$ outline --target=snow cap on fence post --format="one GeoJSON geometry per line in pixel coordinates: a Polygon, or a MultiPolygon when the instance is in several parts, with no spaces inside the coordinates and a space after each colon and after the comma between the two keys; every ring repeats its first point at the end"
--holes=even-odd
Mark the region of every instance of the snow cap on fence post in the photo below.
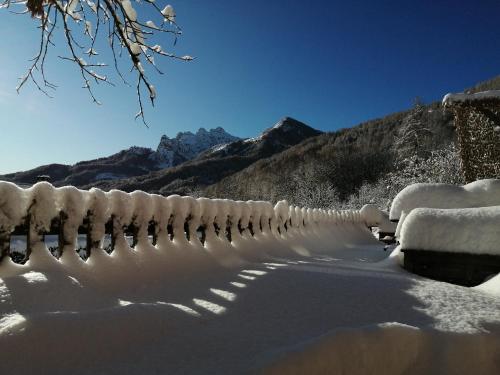
{"type": "Polygon", "coordinates": [[[238,225],[241,219],[242,213],[242,207],[239,202],[235,201],[230,201],[230,206],[229,215],[231,234],[232,238],[235,236],[239,236],[241,235],[239,230],[238,225]]]}
{"type": "Polygon", "coordinates": [[[260,206],[261,204],[262,209],[261,224],[263,233],[268,233],[273,230],[274,229],[270,226],[273,225],[275,231],[276,229],[276,224],[275,213],[274,208],[270,202],[264,201],[259,201],[260,206]]]}
{"type": "Polygon", "coordinates": [[[27,190],[29,197],[28,205],[32,205],[29,209],[29,213],[31,216],[31,223],[35,232],[45,231],[49,231],[51,226],[52,220],[58,216],[59,212],[58,207],[56,203],[57,199],[57,190],[49,183],[44,181],[36,184],[27,190]]]}
{"type": "Polygon", "coordinates": [[[286,200],[282,200],[282,201],[277,202],[274,208],[275,218],[271,218],[271,223],[274,230],[278,229],[279,228],[282,234],[284,234],[283,233],[285,229],[285,223],[288,221],[290,213],[290,207],[287,201],[286,200]],[[276,220],[276,223],[273,221],[276,220]]]}
{"type": "Polygon", "coordinates": [[[329,209],[328,212],[328,222],[330,223],[334,222],[334,211],[331,209],[329,209]]]}
{"type": "Polygon", "coordinates": [[[292,223],[292,224],[295,228],[299,228],[302,224],[303,217],[301,208],[297,206],[294,207],[295,217],[295,222],[292,223]]]}
{"type": "Polygon", "coordinates": [[[200,216],[201,224],[207,227],[208,230],[210,225],[213,230],[213,222],[216,215],[216,207],[212,199],[201,197],[203,198],[197,198],[198,203],[200,208],[200,216]]]}
{"type": "Polygon", "coordinates": [[[174,241],[187,241],[184,230],[184,225],[189,214],[189,203],[180,196],[178,195],[172,195],[167,197],[167,199],[171,205],[173,218],[172,225],[174,236],[174,241]]]}
{"type": "Polygon", "coordinates": [[[208,243],[214,239],[216,234],[215,235],[214,221],[217,211],[215,202],[211,199],[205,198],[197,198],[197,201],[200,208],[200,223],[204,229],[204,233],[205,241],[208,243]]]}
{"type": "Polygon", "coordinates": [[[109,203],[110,214],[114,217],[114,225],[115,229],[123,230],[123,227],[130,225],[133,215],[133,207],[131,195],[127,193],[122,191],[113,189],[106,193],[109,203]]]}
{"type": "Polygon", "coordinates": [[[238,205],[239,204],[241,208],[241,212],[240,227],[242,231],[242,235],[246,235],[248,233],[247,230],[248,230],[251,213],[251,209],[250,205],[246,202],[242,201],[238,201],[238,205]]]}
{"type": "Polygon", "coordinates": [[[165,230],[168,224],[169,219],[171,214],[171,207],[166,197],[158,194],[152,194],[152,198],[153,208],[152,218],[158,226],[158,232],[165,230]]]}
{"type": "Polygon", "coordinates": [[[289,209],[289,218],[290,226],[291,228],[295,228],[297,225],[297,214],[296,207],[294,206],[290,206],[289,209]]]}
{"type": "Polygon", "coordinates": [[[132,223],[134,227],[137,238],[134,239],[134,241],[141,242],[147,242],[148,238],[148,230],[149,224],[152,219],[153,215],[153,201],[151,195],[144,192],[145,191],[136,190],[130,194],[133,204],[132,223]]]}
{"type": "Polygon", "coordinates": [[[93,188],[89,190],[88,201],[88,209],[90,224],[89,222],[90,240],[93,247],[98,247],[105,234],[105,223],[110,219],[109,202],[105,193],[101,190],[97,188],[93,188]]]}
{"type": "Polygon", "coordinates": [[[308,209],[306,207],[302,207],[301,210],[302,217],[302,221],[301,225],[304,226],[308,224],[309,224],[309,220],[308,209]]]}
{"type": "Polygon", "coordinates": [[[188,214],[185,220],[188,220],[189,240],[192,241],[200,241],[196,233],[200,225],[201,215],[201,209],[198,201],[194,198],[190,196],[183,196],[182,198],[188,207],[188,214]]]}
{"type": "Polygon", "coordinates": [[[249,227],[251,222],[252,229],[254,234],[258,232],[260,232],[260,228],[261,212],[260,207],[257,201],[248,200],[247,203],[249,205],[250,209],[250,218],[249,227]]]}
{"type": "Polygon", "coordinates": [[[218,236],[223,238],[226,231],[229,212],[229,201],[224,199],[215,199],[216,214],[214,222],[217,226],[219,230],[218,236]]]}
{"type": "Polygon", "coordinates": [[[172,212],[172,209],[170,203],[165,196],[154,194],[152,195],[153,207],[153,215],[152,219],[155,223],[155,229],[156,245],[160,247],[168,243],[169,240],[168,235],[168,229],[167,229],[172,212]]]}
{"type": "Polygon", "coordinates": [[[82,191],[73,186],[65,186],[57,189],[57,203],[58,209],[61,213],[61,220],[63,239],[63,244],[75,244],[78,233],[78,227],[83,224],[83,220],[87,214],[89,199],[89,193],[86,191],[82,191]]]}
{"type": "Polygon", "coordinates": [[[153,214],[153,203],[151,195],[143,191],[137,190],[129,194],[133,202],[133,212],[132,216],[133,220],[133,224],[137,226],[142,226],[147,225],[152,218],[153,214]]]}
{"type": "Polygon", "coordinates": [[[365,204],[361,209],[359,212],[362,219],[367,226],[372,227],[378,226],[381,222],[383,218],[382,217],[382,213],[381,211],[376,205],[372,204],[365,204]]]}
{"type": "Polygon", "coordinates": [[[15,184],[1,181],[0,184],[0,231],[10,233],[16,226],[20,225],[27,214],[28,202],[28,195],[26,191],[15,184]]]}
{"type": "Polygon", "coordinates": [[[21,224],[27,215],[27,205],[28,201],[26,192],[13,183],[7,182],[0,182],[0,260],[9,253],[10,245],[10,234],[14,229],[17,226],[21,224]]]}
{"type": "Polygon", "coordinates": [[[109,204],[109,210],[112,221],[112,230],[111,247],[116,250],[122,247],[120,246],[116,247],[116,245],[126,240],[124,230],[131,224],[133,217],[133,202],[129,193],[114,189],[106,193],[109,204]]]}

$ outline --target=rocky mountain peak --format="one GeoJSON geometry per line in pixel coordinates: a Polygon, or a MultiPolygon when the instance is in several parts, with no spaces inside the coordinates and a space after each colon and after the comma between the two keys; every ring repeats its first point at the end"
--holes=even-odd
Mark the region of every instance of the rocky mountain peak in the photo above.
{"type": "Polygon", "coordinates": [[[231,135],[222,128],[217,126],[217,128],[208,130],[201,128],[194,134],[189,131],[177,133],[176,138],[170,138],[166,135],[162,136],[155,155],[153,156],[161,163],[161,167],[165,168],[177,165],[183,162],[194,158],[201,153],[206,150],[219,145],[239,140],[239,138],[231,135]]]}

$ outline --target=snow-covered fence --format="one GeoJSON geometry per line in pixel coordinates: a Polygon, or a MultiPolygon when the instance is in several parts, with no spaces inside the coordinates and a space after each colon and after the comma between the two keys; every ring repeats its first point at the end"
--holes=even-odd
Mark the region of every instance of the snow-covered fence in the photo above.
{"type": "Polygon", "coordinates": [[[101,249],[111,253],[119,245],[127,245],[132,248],[141,245],[160,245],[169,242],[197,242],[202,245],[215,238],[229,243],[239,238],[258,238],[260,234],[270,235],[278,238],[299,231],[314,231],[319,224],[352,223],[367,225],[367,219],[358,210],[342,211],[302,208],[288,205],[286,201],[279,202],[273,207],[271,203],[259,201],[241,201],[173,196],[165,197],[138,191],[130,193],[116,190],[105,192],[94,188],[86,192],[71,186],[56,188],[46,182],[39,182],[27,190],[8,182],[0,182],[0,259],[11,257],[15,262],[26,263],[38,243],[44,242],[53,255],[59,258],[66,252],[78,253],[83,260],[91,258],[94,250],[101,249]],[[25,239],[15,244],[20,237],[25,239]]]}

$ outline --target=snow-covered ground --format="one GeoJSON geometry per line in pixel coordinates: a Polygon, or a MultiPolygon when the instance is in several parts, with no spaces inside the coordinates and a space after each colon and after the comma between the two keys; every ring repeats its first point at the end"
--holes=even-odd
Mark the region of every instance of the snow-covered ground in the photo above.
{"type": "Polygon", "coordinates": [[[421,278],[402,270],[400,249],[385,249],[367,227],[388,220],[371,205],[359,211],[332,211],[301,209],[280,201],[274,208],[267,202],[239,202],[172,196],[167,198],[143,193],[103,192],[96,189],[86,193],[70,187],[56,189],[45,182],[25,190],[8,183],[0,183],[0,231],[11,231],[30,212],[32,233],[30,258],[23,266],[4,256],[0,264],[0,373],[27,374],[247,374],[258,373],[281,374],[500,374],[500,274],[475,288],[467,288],[421,278]],[[40,239],[34,230],[47,230],[51,221],[61,211],[67,214],[62,231],[65,245],[58,260],[48,251],[47,245],[55,244],[55,238],[40,239]],[[75,251],[78,226],[87,212],[92,220],[91,240],[101,246],[92,250],[86,262],[75,251]],[[109,254],[103,250],[104,225],[111,215],[117,235],[114,250],[109,254]],[[158,242],[154,247],[146,229],[152,218],[158,223],[158,242]],[[121,231],[132,222],[138,228],[136,246],[121,231]],[[204,243],[195,234],[187,240],[185,229],[194,234],[200,225],[206,226],[204,243]],[[166,234],[167,222],[172,226],[173,240],[166,234]],[[230,242],[222,229],[227,225],[231,230],[230,242]]]}
{"type": "MultiPolygon", "coordinates": [[[[500,369],[500,297],[483,291],[428,280],[407,273],[398,266],[396,253],[392,258],[361,223],[319,224],[313,231],[291,230],[282,238],[269,233],[239,238],[231,244],[214,238],[205,248],[196,242],[176,241],[165,243],[157,248],[143,244],[132,250],[122,241],[111,255],[97,250],[86,263],[67,250],[58,261],[39,243],[26,266],[18,266],[4,260],[0,268],[0,274],[11,274],[0,281],[0,346],[2,354],[0,373],[101,374],[241,374],[261,372],[276,374],[344,373],[349,374],[496,374],[500,369]],[[223,266],[218,260],[229,255],[242,261],[239,266],[223,266]]],[[[500,289],[500,281],[491,280],[490,292],[500,289]]]]}

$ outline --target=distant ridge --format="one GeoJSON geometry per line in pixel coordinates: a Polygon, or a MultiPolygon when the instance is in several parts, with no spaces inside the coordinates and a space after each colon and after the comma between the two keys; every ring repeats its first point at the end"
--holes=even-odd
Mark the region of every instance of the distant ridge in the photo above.
{"type": "Polygon", "coordinates": [[[119,189],[127,191],[140,190],[164,194],[189,194],[200,191],[225,177],[235,173],[261,159],[266,158],[283,151],[307,139],[322,133],[299,121],[289,117],[285,117],[256,137],[247,139],[241,139],[206,150],[197,157],[176,166],[144,175],[126,179],[104,181],[84,187],[96,186],[105,190],[114,189],[119,189]]]}
{"type": "Polygon", "coordinates": [[[112,180],[128,178],[171,167],[192,159],[204,151],[212,147],[240,139],[229,134],[221,127],[208,130],[201,128],[194,134],[190,132],[180,132],[174,139],[164,135],[161,139],[156,151],[148,148],[134,146],[107,157],[86,161],[79,162],[73,165],[53,164],[41,166],[27,171],[13,173],[0,176],[1,179],[22,184],[32,184],[36,182],[37,176],[44,175],[50,176],[50,181],[57,186],[68,185],[81,186],[94,184],[104,180],[112,180]]]}

